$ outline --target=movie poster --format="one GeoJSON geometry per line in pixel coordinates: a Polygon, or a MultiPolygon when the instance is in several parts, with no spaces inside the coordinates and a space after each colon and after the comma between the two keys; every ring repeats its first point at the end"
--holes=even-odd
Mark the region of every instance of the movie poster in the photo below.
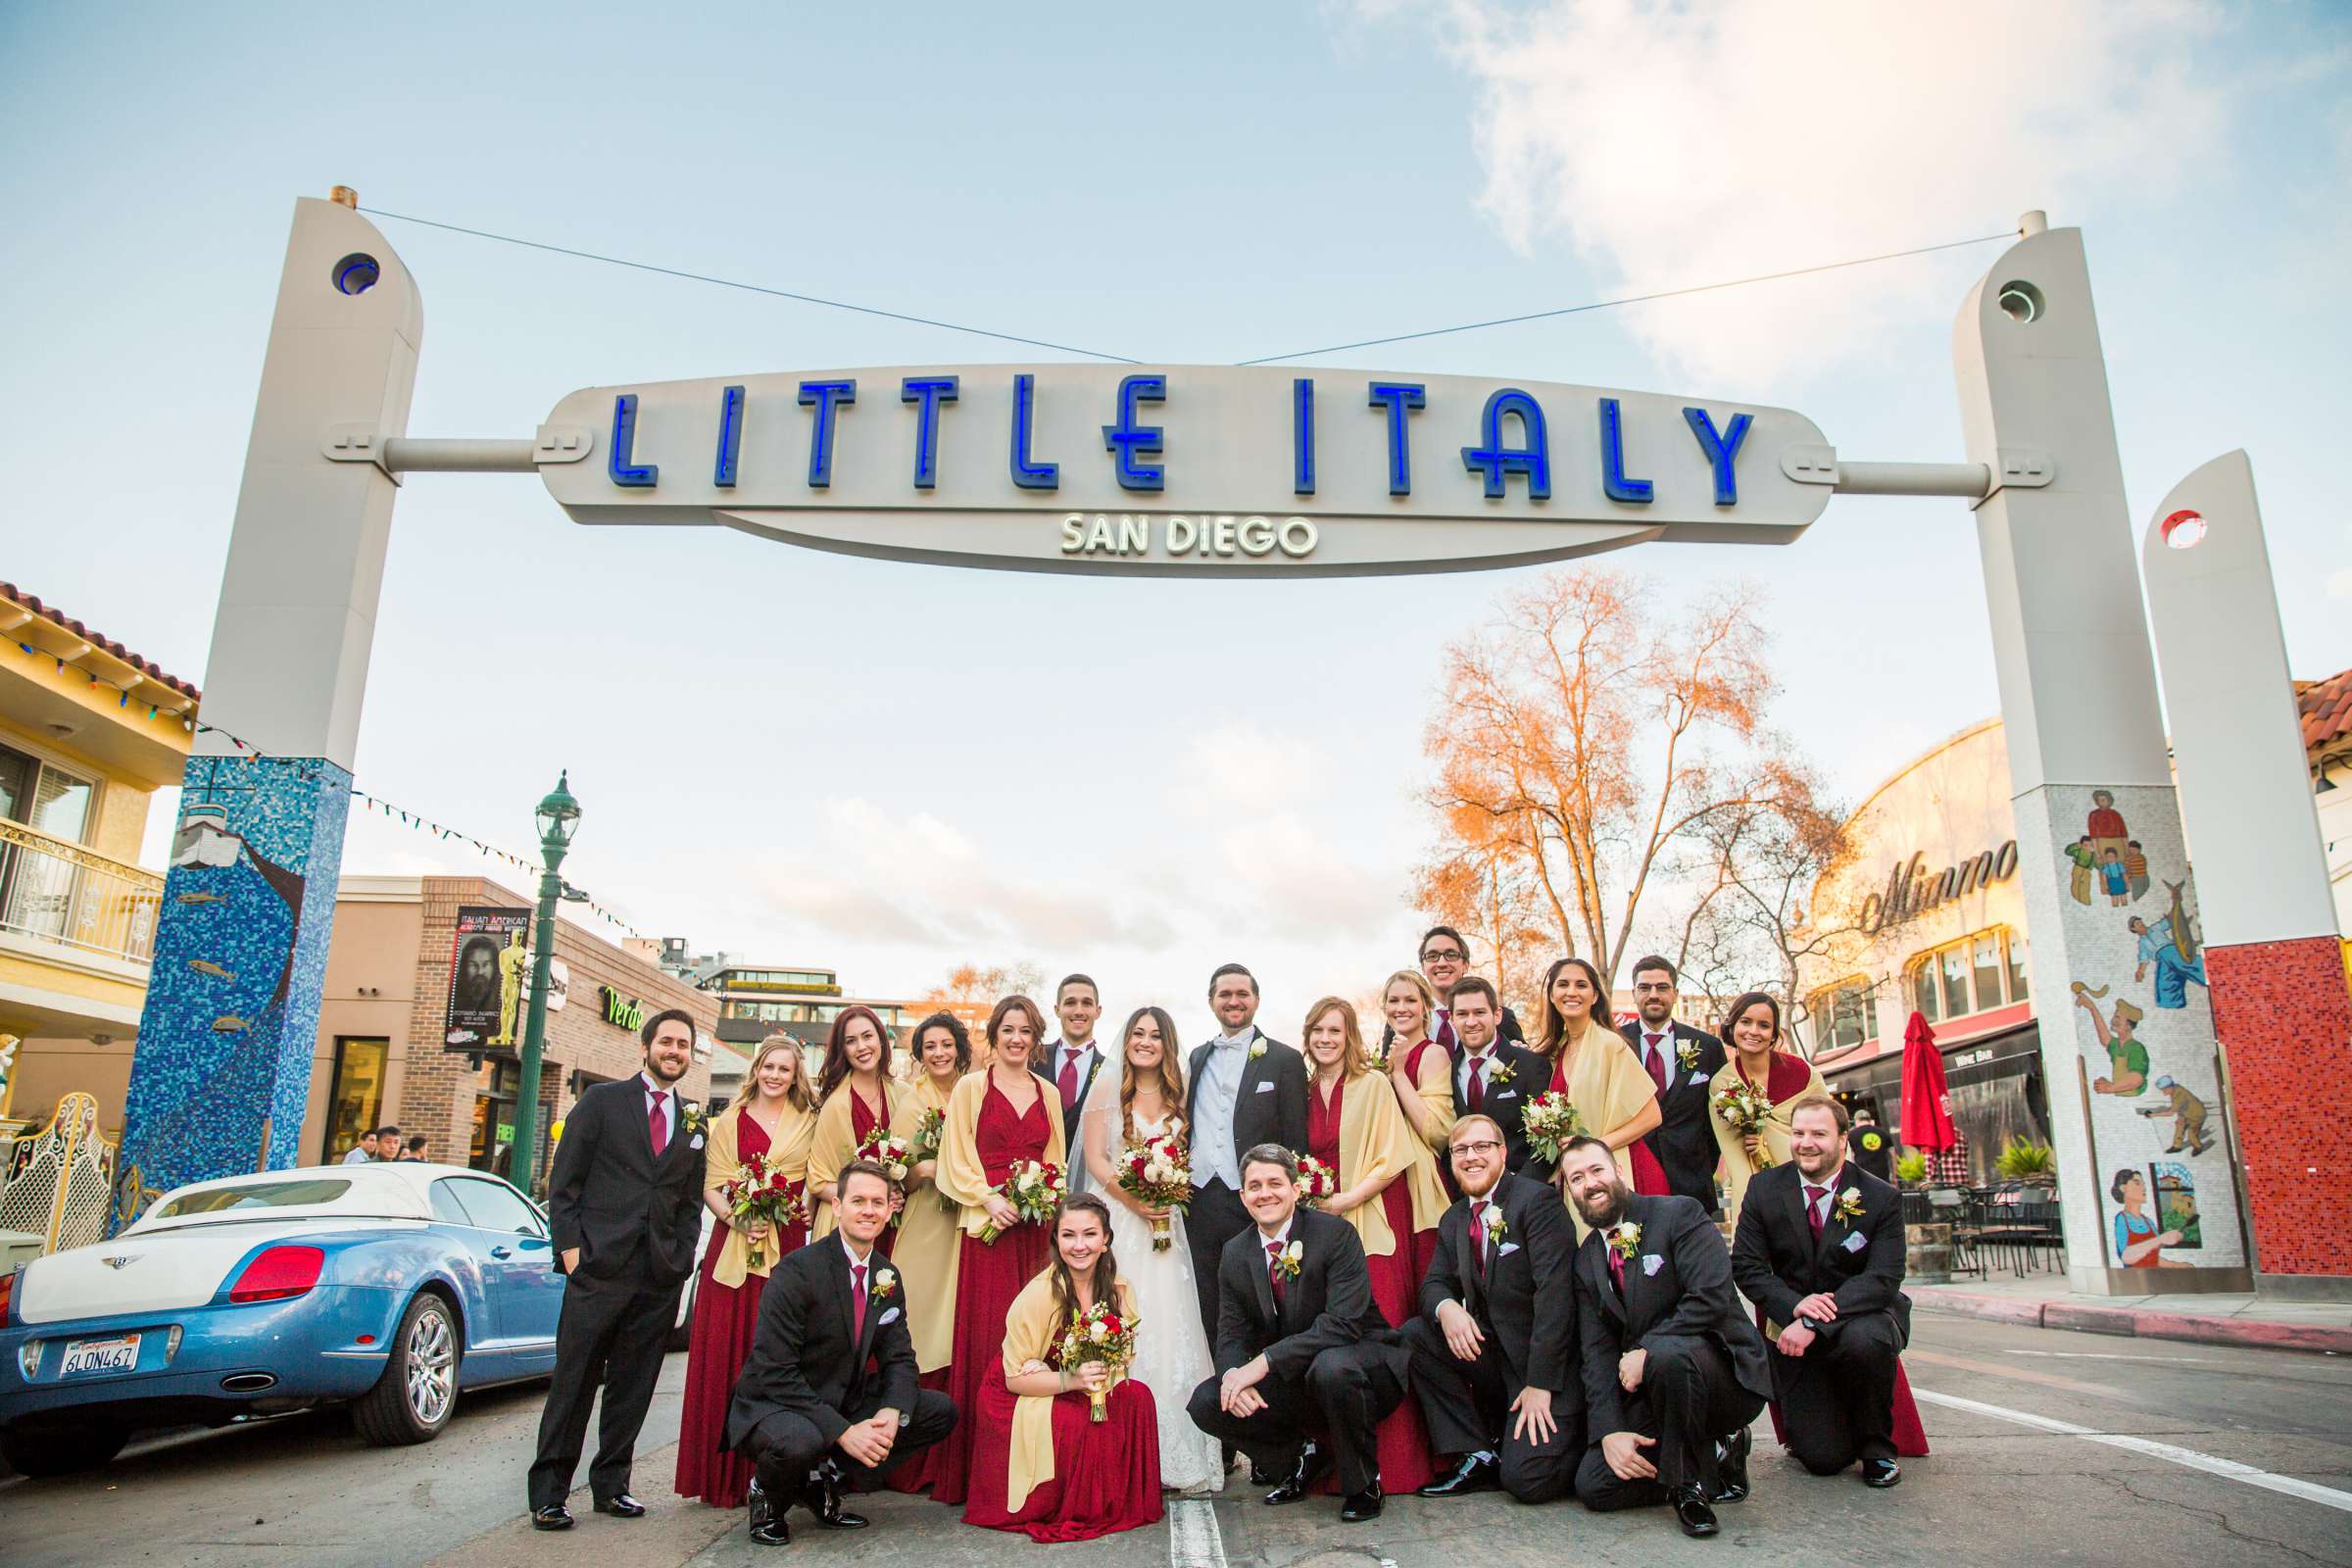
{"type": "Polygon", "coordinates": [[[521,999],[528,982],[527,943],[530,914],[528,909],[466,906],[458,910],[445,1025],[445,1049],[453,1051],[516,1050],[521,999]]]}

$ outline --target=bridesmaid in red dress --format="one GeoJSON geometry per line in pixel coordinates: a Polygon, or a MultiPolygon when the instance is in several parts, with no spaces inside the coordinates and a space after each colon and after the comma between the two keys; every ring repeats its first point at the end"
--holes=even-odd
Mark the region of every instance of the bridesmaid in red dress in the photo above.
{"type": "Polygon", "coordinates": [[[968,1498],[963,1517],[967,1524],[1024,1534],[1041,1544],[1085,1541],[1156,1523],[1162,1516],[1157,1420],[1151,1389],[1097,1361],[1071,1364],[1059,1355],[1057,1342],[1074,1314],[1107,1298],[1121,1317],[1133,1317],[1133,1299],[1111,1251],[1108,1208],[1101,1198],[1085,1193],[1067,1200],[1054,1219],[1052,1263],[1023,1288],[1008,1309],[998,1365],[980,1384],[968,1498]],[[1098,1422],[1090,1414],[1094,1393],[1106,1390],[1105,1417],[1098,1422]]]}
{"type": "MultiPolygon", "coordinates": [[[[1365,1252],[1375,1303],[1393,1329],[1416,1315],[1423,1267],[1415,1267],[1414,1256],[1434,1253],[1436,1227],[1447,1203],[1427,1147],[1411,1132],[1386,1075],[1369,1063],[1353,1004],[1332,996],[1316,1003],[1306,1016],[1302,1034],[1309,1072],[1307,1152],[1334,1170],[1337,1190],[1321,1206],[1354,1225],[1365,1252]]],[[[1406,1398],[1379,1425],[1376,1435],[1381,1486],[1400,1495],[1427,1483],[1433,1474],[1428,1441],[1416,1401],[1406,1398]]]]}
{"type": "MultiPolygon", "coordinates": [[[[877,1126],[887,1127],[892,1119],[891,1037],[876,1012],[861,1004],[845,1008],[832,1024],[818,1085],[819,1110],[809,1155],[809,1179],[814,1215],[810,1238],[822,1238],[835,1230],[835,1176],[856,1154],[857,1149],[877,1126]]],[[[886,1228],[876,1245],[888,1256],[897,1231],[886,1228]]]]}
{"type": "Polygon", "coordinates": [[[745,1078],[746,1093],[710,1123],[703,1198],[715,1220],[700,1269],[682,1404],[675,1490],[682,1496],[698,1496],[713,1507],[743,1507],[754,1469],[752,1462],[724,1446],[723,1430],[733,1390],[757,1331],[760,1295],[771,1268],[808,1240],[805,1217],[774,1231],[763,1221],[735,1229],[722,1187],[752,1155],[761,1155],[792,1179],[805,1183],[808,1154],[815,1123],[815,1102],[803,1066],[799,1043],[780,1033],[762,1040],[745,1078]]]}
{"type": "MultiPolygon", "coordinates": [[[[1452,1056],[1443,1043],[1431,1037],[1430,1025],[1436,1010],[1436,996],[1426,977],[1418,969],[1406,969],[1392,974],[1383,988],[1383,1010],[1393,1037],[1388,1065],[1396,1096],[1408,1126],[1430,1151],[1442,1184],[1450,1184],[1447,1146],[1454,1114],[1452,1056]]],[[[1435,1250],[1435,1231],[1428,1237],[1429,1255],[1416,1255],[1416,1270],[1424,1275],[1435,1250]]]]}
{"type": "Polygon", "coordinates": [[[1045,1162],[1067,1172],[1066,1147],[1058,1092],[1029,1065],[1046,1033],[1044,1015],[1032,999],[1017,995],[1003,999],[993,1010],[983,1037],[992,1056],[989,1065],[964,1076],[949,1099],[934,1182],[940,1194],[960,1205],[956,1319],[948,1390],[958,1410],[971,1413],[933,1451],[934,1500],[958,1504],[966,1500],[982,1388],[991,1378],[1001,1381],[1004,1327],[1013,1301],[1048,1263],[1053,1251],[1049,1225],[1020,1221],[1014,1208],[996,1191],[1016,1161],[1045,1162]],[[994,1240],[980,1239],[993,1226],[994,1240]]]}

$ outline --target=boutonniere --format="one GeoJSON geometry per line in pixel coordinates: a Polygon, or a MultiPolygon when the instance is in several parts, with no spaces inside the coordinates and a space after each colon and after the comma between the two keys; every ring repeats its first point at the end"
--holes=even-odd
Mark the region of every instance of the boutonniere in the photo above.
{"type": "Polygon", "coordinates": [[[1286,1281],[1294,1281],[1298,1277],[1302,1260],[1302,1247],[1300,1242],[1293,1239],[1276,1257],[1275,1267],[1278,1274],[1286,1281]]]}
{"type": "Polygon", "coordinates": [[[1848,1187],[1839,1194],[1835,1204],[1834,1211],[1837,1217],[1849,1223],[1861,1217],[1863,1213],[1862,1195],[1857,1187],[1848,1187]]]}
{"type": "Polygon", "coordinates": [[[1496,1086],[1507,1085],[1512,1081],[1514,1074],[1508,1063],[1497,1060],[1494,1063],[1491,1075],[1491,1082],[1496,1086]]]}
{"type": "Polygon", "coordinates": [[[1487,1235],[1491,1244],[1498,1245],[1508,1233],[1507,1219],[1498,1204],[1490,1207],[1484,1222],[1487,1235]]]}
{"type": "Polygon", "coordinates": [[[706,1132],[708,1124],[708,1118],[702,1106],[696,1102],[681,1101],[679,1104],[682,1128],[689,1136],[706,1132]]]}
{"type": "Polygon", "coordinates": [[[1677,1058],[1681,1066],[1687,1070],[1696,1069],[1698,1062],[1698,1053],[1694,1042],[1690,1040],[1679,1041],[1676,1049],[1677,1058]]]}
{"type": "Polygon", "coordinates": [[[890,1296],[896,1291],[898,1282],[896,1272],[886,1266],[875,1270],[870,1296],[873,1300],[880,1300],[890,1296]]]}
{"type": "Polygon", "coordinates": [[[1639,1248],[1642,1232],[1640,1224],[1629,1221],[1620,1221],[1605,1233],[1609,1250],[1621,1259],[1629,1260],[1634,1257],[1639,1248]]]}
{"type": "Polygon", "coordinates": [[[1260,1036],[1253,1039],[1247,1052],[1248,1059],[1254,1060],[1263,1056],[1267,1050],[1264,1038],[1260,1036]]]}

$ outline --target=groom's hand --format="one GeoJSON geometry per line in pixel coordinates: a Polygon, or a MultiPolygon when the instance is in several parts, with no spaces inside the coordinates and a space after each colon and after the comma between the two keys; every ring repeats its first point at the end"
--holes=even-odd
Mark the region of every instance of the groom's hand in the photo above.
{"type": "Polygon", "coordinates": [[[1269,1365],[1262,1353],[1244,1365],[1225,1374],[1220,1385],[1220,1403],[1226,1412],[1239,1418],[1247,1417],[1266,1407],[1266,1400],[1256,1390],[1256,1386],[1268,1373],[1269,1365]]]}
{"type": "Polygon", "coordinates": [[[876,1467],[888,1458],[897,1430],[895,1415],[879,1414],[875,1417],[852,1425],[844,1431],[837,1445],[847,1455],[868,1468],[876,1467]]]}
{"type": "Polygon", "coordinates": [[[574,1247],[563,1250],[562,1258],[564,1274],[569,1275],[576,1272],[580,1255],[580,1248],[574,1247]]]}

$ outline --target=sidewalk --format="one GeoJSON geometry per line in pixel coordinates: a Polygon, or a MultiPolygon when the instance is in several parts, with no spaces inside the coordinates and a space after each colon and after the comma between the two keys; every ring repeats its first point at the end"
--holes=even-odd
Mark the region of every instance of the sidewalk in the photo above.
{"type": "Polygon", "coordinates": [[[1944,1285],[1907,1285],[1906,1291],[1918,1310],[2061,1330],[2268,1348],[2352,1354],[2352,1302],[2289,1301],[2244,1294],[2211,1295],[2180,1294],[2098,1297],[2068,1293],[2063,1275],[2044,1273],[2018,1278],[2001,1275],[1944,1285]]]}

